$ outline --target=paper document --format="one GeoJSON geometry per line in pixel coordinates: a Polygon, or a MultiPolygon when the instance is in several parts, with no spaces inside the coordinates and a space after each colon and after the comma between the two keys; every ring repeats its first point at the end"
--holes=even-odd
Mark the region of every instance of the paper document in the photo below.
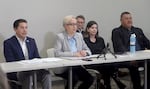
{"type": "Polygon", "coordinates": [[[62,57],[60,58],[65,59],[78,60],[91,58],[97,58],[98,55],[89,55],[91,56],[81,57],[62,57]]]}
{"type": "Polygon", "coordinates": [[[56,57],[52,58],[42,58],[41,60],[44,62],[49,62],[60,61],[64,59],[59,58],[54,58],[56,57]]]}
{"type": "Polygon", "coordinates": [[[31,60],[26,60],[18,61],[18,63],[23,64],[32,64],[33,62],[33,64],[37,63],[48,62],[54,62],[59,61],[64,59],[56,58],[35,58],[31,60]]]}

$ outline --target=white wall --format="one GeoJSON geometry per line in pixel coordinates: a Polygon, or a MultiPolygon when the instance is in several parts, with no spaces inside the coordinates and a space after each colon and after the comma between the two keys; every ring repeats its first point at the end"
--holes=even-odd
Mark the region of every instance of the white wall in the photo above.
{"type": "Polygon", "coordinates": [[[62,24],[62,20],[64,16],[69,15],[76,15],[74,16],[81,14],[85,16],[86,18],[86,23],[90,20],[94,20],[98,22],[99,24],[100,35],[104,38],[106,42],[111,42],[111,30],[115,27],[120,25],[120,20],[119,22],[120,17],[120,13],[124,11],[128,11],[132,13],[133,18],[134,22],[134,25],[142,28],[147,37],[150,39],[150,33],[149,28],[150,30],[150,23],[149,25],[150,19],[150,11],[148,10],[150,7],[150,0],[0,0],[0,51],[0,60],[4,59],[3,54],[3,49],[2,44],[3,46],[3,41],[8,38],[14,34],[13,27],[12,27],[14,20],[18,19],[19,18],[23,18],[27,20],[28,21],[29,29],[29,36],[31,36],[35,38],[39,49],[40,54],[42,57],[46,57],[46,49],[52,47],[53,47],[55,40],[54,42],[55,34],[56,34],[63,30],[62,24]]]}

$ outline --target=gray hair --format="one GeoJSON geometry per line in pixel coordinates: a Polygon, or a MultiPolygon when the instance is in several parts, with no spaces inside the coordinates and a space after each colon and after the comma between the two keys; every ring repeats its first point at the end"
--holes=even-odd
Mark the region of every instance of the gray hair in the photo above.
{"type": "Polygon", "coordinates": [[[63,20],[63,26],[69,23],[72,19],[76,19],[75,16],[71,15],[67,15],[69,16],[65,16],[63,20]]]}

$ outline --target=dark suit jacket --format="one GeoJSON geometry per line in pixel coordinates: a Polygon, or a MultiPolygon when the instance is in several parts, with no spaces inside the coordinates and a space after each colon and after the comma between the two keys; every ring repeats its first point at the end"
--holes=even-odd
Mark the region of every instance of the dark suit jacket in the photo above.
{"type": "MultiPolygon", "coordinates": [[[[25,58],[21,47],[18,40],[17,40],[16,36],[12,36],[12,37],[4,41],[4,55],[7,62],[17,61],[24,60],[25,58]]],[[[36,44],[34,39],[29,37],[27,37],[26,42],[26,44],[27,46],[29,59],[38,58],[40,58],[36,44]]],[[[12,79],[16,80],[16,76],[15,74],[17,73],[9,73],[11,74],[10,76],[12,77],[9,77],[9,75],[7,76],[11,79],[12,79]]]]}
{"type": "MultiPolygon", "coordinates": [[[[119,27],[114,29],[113,28],[112,35],[112,39],[114,50],[117,54],[117,52],[121,53],[129,51],[130,34],[130,31],[126,28],[122,26],[119,27]]],[[[132,26],[131,29],[132,33],[135,33],[136,37],[136,41],[137,40],[139,44],[141,49],[139,50],[144,50],[146,48],[150,49],[150,42],[146,37],[143,32],[140,28],[137,28],[132,26]]]]}

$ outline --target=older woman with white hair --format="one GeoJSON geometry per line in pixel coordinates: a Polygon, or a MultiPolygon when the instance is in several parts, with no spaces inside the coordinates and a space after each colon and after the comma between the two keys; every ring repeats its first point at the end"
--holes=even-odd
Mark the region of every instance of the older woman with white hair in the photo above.
{"type": "MultiPolygon", "coordinates": [[[[66,16],[63,21],[63,26],[65,30],[66,31],[62,31],[64,32],[58,34],[57,37],[55,47],[55,56],[58,57],[84,57],[88,55],[91,55],[91,53],[89,49],[85,43],[81,34],[76,32],[77,28],[77,22],[75,17],[71,15],[67,16],[66,16]]],[[[82,81],[82,84],[77,88],[80,89],[88,89],[91,85],[93,82],[93,78],[84,68],[80,66],[77,66],[72,68],[73,70],[73,88],[74,86],[77,82],[78,80],[82,81]]],[[[61,74],[56,74],[60,76],[61,76],[66,79],[68,80],[68,70],[66,67],[62,72],[61,74]]],[[[66,88],[67,89],[67,85],[66,88]]]]}

